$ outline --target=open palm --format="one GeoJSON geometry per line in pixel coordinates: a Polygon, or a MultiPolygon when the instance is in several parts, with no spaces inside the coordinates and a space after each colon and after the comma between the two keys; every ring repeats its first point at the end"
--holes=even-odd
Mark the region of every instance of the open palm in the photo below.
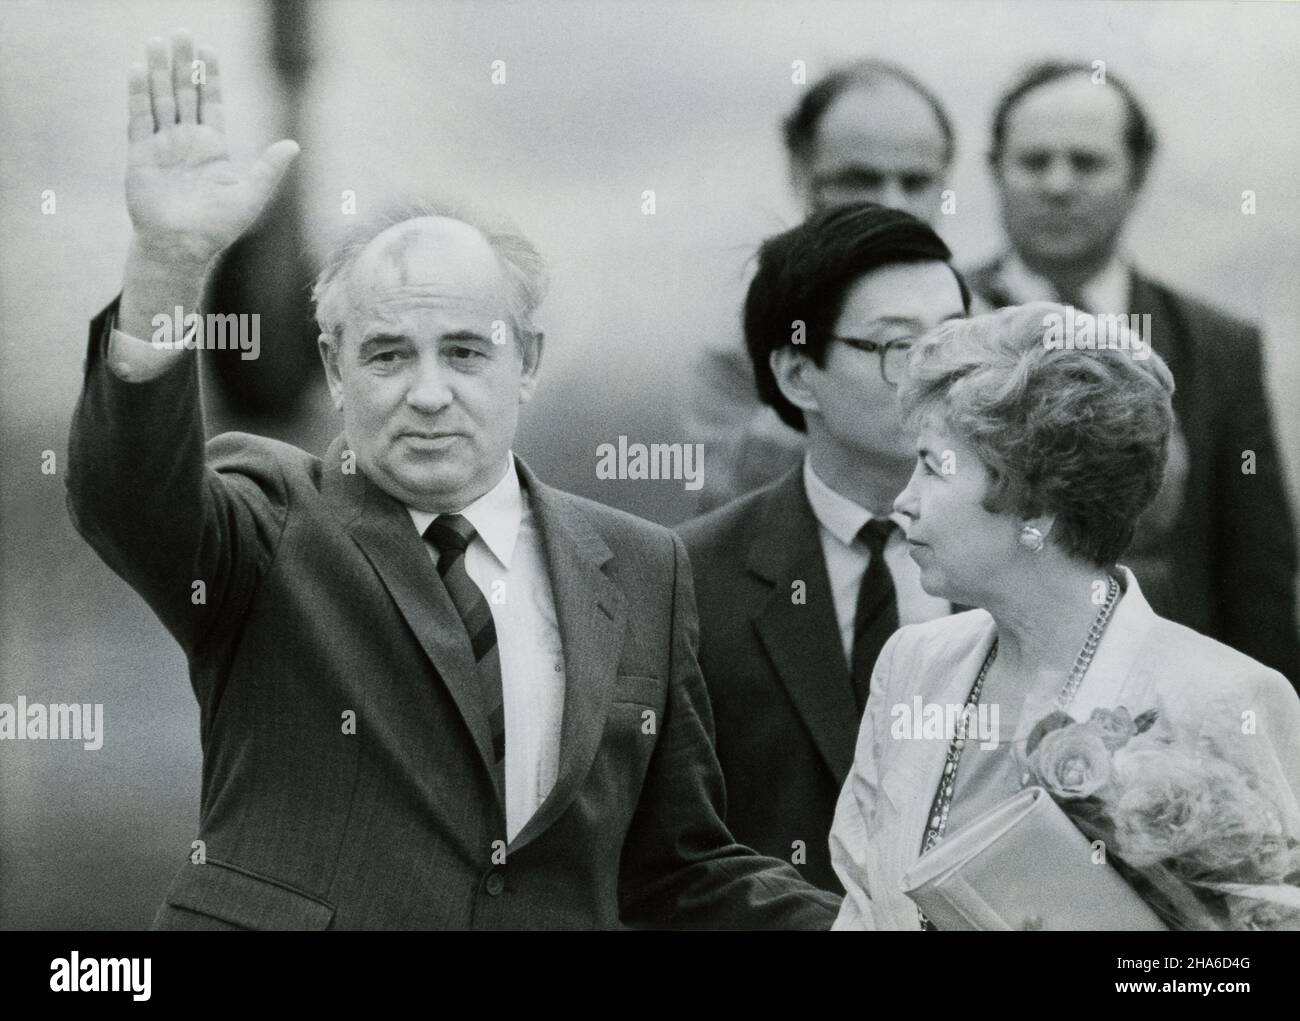
{"type": "Polygon", "coordinates": [[[230,160],[224,128],[216,53],[207,47],[200,51],[200,65],[195,65],[192,41],[186,33],[178,33],[172,40],[171,62],[162,40],[150,41],[147,68],[137,65],[131,71],[128,167],[126,181],[127,205],[139,242],[155,256],[202,266],[239,237],[257,218],[299,147],[292,141],[280,141],[269,147],[251,167],[239,167],[230,160]]]}

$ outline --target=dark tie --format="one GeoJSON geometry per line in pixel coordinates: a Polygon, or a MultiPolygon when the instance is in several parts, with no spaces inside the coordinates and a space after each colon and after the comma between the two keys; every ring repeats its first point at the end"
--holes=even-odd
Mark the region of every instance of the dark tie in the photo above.
{"type": "Polygon", "coordinates": [[[859,714],[865,708],[873,667],[887,639],[900,627],[893,580],[884,560],[884,548],[896,525],[891,519],[868,520],[857,536],[870,550],[870,560],[860,585],[854,621],[854,638],[850,673],[859,714]]]}
{"type": "Polygon", "coordinates": [[[472,650],[477,663],[491,730],[495,766],[500,774],[505,754],[505,737],[503,695],[499,652],[494,622],[489,604],[467,571],[465,561],[466,549],[476,534],[473,525],[460,514],[439,515],[424,531],[423,536],[439,553],[437,569],[468,634],[472,650]]]}
{"type": "Polygon", "coordinates": [[[1075,307],[1078,312],[1089,312],[1088,300],[1083,291],[1082,287],[1065,286],[1059,285],[1055,285],[1059,303],[1075,307]]]}

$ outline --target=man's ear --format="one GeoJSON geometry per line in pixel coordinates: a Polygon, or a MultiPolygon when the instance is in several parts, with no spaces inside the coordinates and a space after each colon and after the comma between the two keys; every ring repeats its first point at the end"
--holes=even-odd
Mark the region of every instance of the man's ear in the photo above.
{"type": "Polygon", "coordinates": [[[819,406],[816,396],[808,381],[809,374],[819,370],[807,353],[791,345],[784,345],[770,352],[769,365],[781,394],[790,402],[804,412],[819,412],[819,406]]]}
{"type": "Polygon", "coordinates": [[[522,339],[520,350],[522,359],[520,397],[520,404],[527,403],[534,395],[543,354],[545,337],[543,331],[533,331],[522,339]]]}
{"type": "Polygon", "coordinates": [[[343,391],[340,371],[338,361],[338,346],[333,337],[322,332],[318,337],[318,349],[323,363],[328,385],[335,408],[340,411],[343,409],[343,391]]]}

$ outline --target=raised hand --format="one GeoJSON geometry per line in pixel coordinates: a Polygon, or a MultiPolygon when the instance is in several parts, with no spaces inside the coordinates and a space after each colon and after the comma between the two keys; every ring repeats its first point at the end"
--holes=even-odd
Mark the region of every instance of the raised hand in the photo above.
{"type": "Polygon", "coordinates": [[[155,38],[148,43],[148,66],[133,65],[129,81],[129,144],[126,192],[128,208],[136,233],[134,250],[151,260],[201,272],[216,255],[231,244],[255,221],[299,148],[294,141],[282,140],[271,145],[251,167],[241,167],[230,161],[224,127],[217,53],[209,47],[199,48],[204,80],[195,82],[193,41],[187,32],[178,32],[172,37],[170,59],[164,41],[155,38]]]}

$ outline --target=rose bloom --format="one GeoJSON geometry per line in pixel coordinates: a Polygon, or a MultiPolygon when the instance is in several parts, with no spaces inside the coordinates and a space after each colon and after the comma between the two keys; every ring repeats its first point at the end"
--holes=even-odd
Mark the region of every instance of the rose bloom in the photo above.
{"type": "Polygon", "coordinates": [[[1030,757],[1029,764],[1039,783],[1057,800],[1075,800],[1089,797],[1101,789],[1111,777],[1110,754],[1100,734],[1088,725],[1073,724],[1050,732],[1044,736],[1030,757]]]}
{"type": "Polygon", "coordinates": [[[1112,751],[1124,746],[1137,732],[1136,724],[1126,708],[1120,707],[1112,711],[1100,708],[1094,709],[1087,724],[1099,732],[1107,749],[1112,751]]]}
{"type": "Polygon", "coordinates": [[[1120,787],[1119,796],[1110,807],[1120,854],[1130,865],[1141,868],[1185,853],[1202,842],[1212,826],[1215,801],[1210,784],[1195,758],[1170,747],[1116,753],[1115,767],[1120,787]]]}

